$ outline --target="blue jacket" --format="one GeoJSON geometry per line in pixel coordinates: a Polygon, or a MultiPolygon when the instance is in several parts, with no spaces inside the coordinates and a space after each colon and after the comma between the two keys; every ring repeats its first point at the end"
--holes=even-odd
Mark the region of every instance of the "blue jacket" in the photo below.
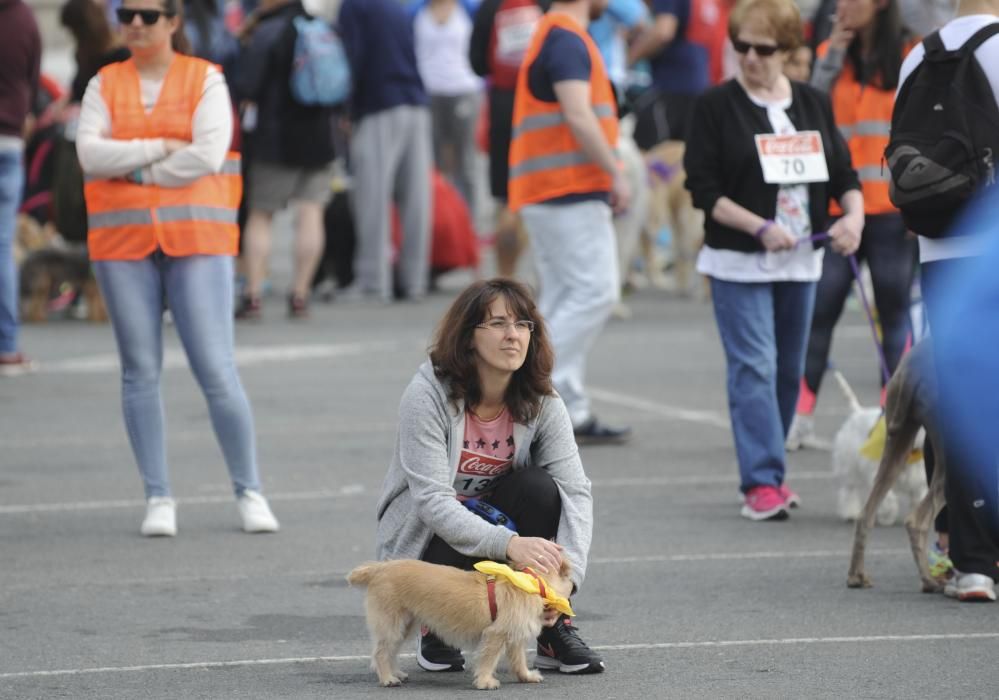
{"type": "Polygon", "coordinates": [[[354,120],[402,105],[427,105],[428,99],[416,64],[412,20],[406,8],[397,0],[344,0],[340,10],[337,23],[351,66],[354,82],[351,111],[354,120]]]}

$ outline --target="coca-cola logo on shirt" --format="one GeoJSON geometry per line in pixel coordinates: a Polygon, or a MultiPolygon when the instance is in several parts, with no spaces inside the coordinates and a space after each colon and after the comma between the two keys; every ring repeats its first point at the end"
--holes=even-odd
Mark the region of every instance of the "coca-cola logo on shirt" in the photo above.
{"type": "Polygon", "coordinates": [[[510,463],[510,459],[500,459],[487,456],[466,451],[462,451],[458,473],[479,476],[497,476],[503,474],[508,470],[510,463]]]}

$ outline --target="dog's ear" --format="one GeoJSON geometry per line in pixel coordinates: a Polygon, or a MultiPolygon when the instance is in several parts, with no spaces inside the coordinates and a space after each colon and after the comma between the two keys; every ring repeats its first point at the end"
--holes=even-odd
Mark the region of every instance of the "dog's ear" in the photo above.
{"type": "Polygon", "coordinates": [[[565,578],[569,578],[572,569],[571,564],[567,557],[563,556],[561,562],[559,573],[560,577],[565,578]]]}

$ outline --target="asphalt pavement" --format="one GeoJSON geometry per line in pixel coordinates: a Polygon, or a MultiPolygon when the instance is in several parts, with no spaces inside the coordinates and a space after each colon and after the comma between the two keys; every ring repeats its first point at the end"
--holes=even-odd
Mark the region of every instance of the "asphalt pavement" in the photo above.
{"type": "MultiPolygon", "coordinates": [[[[238,363],[255,412],[263,486],[283,527],[278,535],[244,535],[204,404],[172,331],[168,332],[164,385],[172,482],[179,504],[177,538],[149,540],[139,536],[143,496],[120,416],[117,360],[109,326],[66,321],[24,327],[23,346],[42,366],[36,375],[0,380],[0,698],[449,698],[471,694],[471,674],[428,674],[417,669],[410,645],[401,664],[412,676],[403,689],[380,689],[370,669],[361,591],[346,587],[344,573],[373,555],[374,506],[395,439],[395,417],[400,394],[421,361],[434,323],[465,278],[458,274],[424,302],[381,306],[317,304],[310,321],[288,321],[280,297],[267,300],[263,322],[237,327],[238,363]]],[[[582,460],[593,483],[596,523],[587,580],[573,602],[582,636],[606,658],[606,673],[576,678],[549,672],[541,686],[519,685],[501,666],[499,696],[522,698],[831,698],[996,697],[999,693],[999,607],[922,594],[901,526],[876,529],[867,566],[876,587],[859,591],[845,587],[852,526],[837,520],[829,451],[813,450],[790,455],[789,481],[804,503],[786,523],[751,523],[740,518],[735,460],[727,418],[723,359],[709,303],[681,300],[664,291],[644,290],[628,298],[633,318],[611,322],[590,356],[589,378],[595,409],[604,421],[633,426],[635,438],[625,447],[584,447],[582,460]]],[[[850,308],[837,333],[832,356],[865,404],[877,403],[876,355],[861,312],[850,308]]],[[[830,439],[849,409],[831,381],[820,396],[816,425],[830,439]]]]}

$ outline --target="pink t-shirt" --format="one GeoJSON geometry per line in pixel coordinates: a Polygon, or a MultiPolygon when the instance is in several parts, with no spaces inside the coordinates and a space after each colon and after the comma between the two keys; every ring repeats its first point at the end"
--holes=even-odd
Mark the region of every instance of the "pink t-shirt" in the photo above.
{"type": "Polygon", "coordinates": [[[511,469],[515,446],[513,435],[514,420],[505,408],[498,416],[488,421],[482,420],[471,412],[466,412],[466,416],[463,446],[454,483],[454,487],[459,500],[484,496],[490,493],[500,478],[511,469]]]}

